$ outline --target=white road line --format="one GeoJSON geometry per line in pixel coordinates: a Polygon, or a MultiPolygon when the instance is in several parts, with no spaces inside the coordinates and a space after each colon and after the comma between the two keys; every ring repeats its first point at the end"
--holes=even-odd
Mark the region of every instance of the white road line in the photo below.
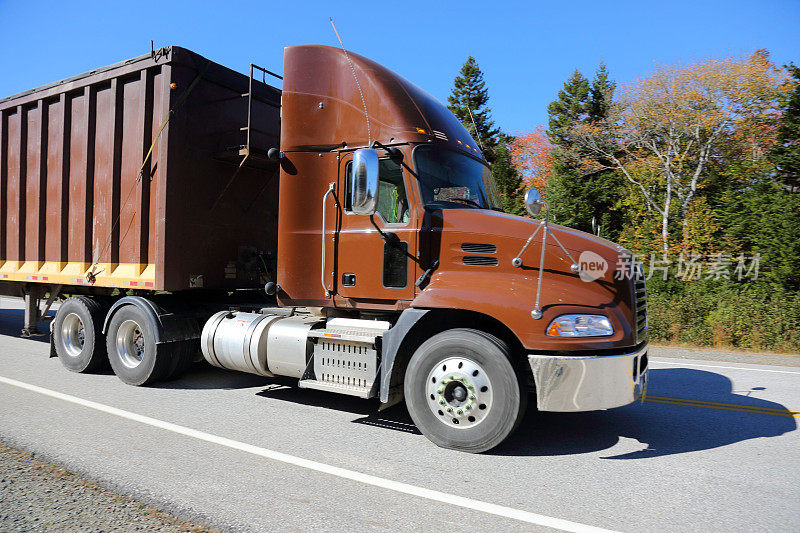
{"type": "Polygon", "coordinates": [[[288,464],[358,482],[450,505],[529,523],[570,532],[609,533],[611,530],[596,527],[458,496],[337,467],[271,450],[138,414],[1,376],[0,382],[68,402],[172,432],[288,464]]]}
{"type": "Polygon", "coordinates": [[[656,365],[660,364],[677,366],[698,367],[717,368],[726,369],[767,372],[773,373],[796,374],[800,374],[800,372],[780,370],[762,369],[758,368],[738,367],[729,366],[711,365],[688,363],[682,363],[661,361],[653,358],[651,360],[651,365],[656,365]]]}

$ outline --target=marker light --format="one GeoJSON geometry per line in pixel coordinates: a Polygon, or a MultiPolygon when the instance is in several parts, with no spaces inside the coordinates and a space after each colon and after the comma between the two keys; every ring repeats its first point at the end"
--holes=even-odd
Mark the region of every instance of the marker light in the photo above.
{"type": "Polygon", "coordinates": [[[603,336],[612,335],[614,330],[607,317],[600,315],[566,314],[568,315],[562,315],[553,320],[547,329],[547,335],[557,337],[582,337],[603,336]]]}
{"type": "Polygon", "coordinates": [[[425,129],[418,127],[416,129],[417,133],[421,134],[425,134],[427,133],[425,129]]]}

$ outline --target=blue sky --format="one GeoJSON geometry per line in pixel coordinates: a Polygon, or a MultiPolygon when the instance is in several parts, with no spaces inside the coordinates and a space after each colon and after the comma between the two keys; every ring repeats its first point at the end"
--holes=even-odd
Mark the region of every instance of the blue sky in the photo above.
{"type": "Polygon", "coordinates": [[[0,0],[0,97],[8,95],[148,52],[150,38],[159,46],[178,44],[244,73],[251,61],[272,70],[282,71],[283,47],[296,44],[338,44],[327,17],[333,16],[346,47],[386,65],[445,102],[455,76],[468,54],[476,57],[485,74],[495,123],[508,132],[528,131],[547,120],[546,107],[575,67],[590,76],[601,60],[606,62],[614,79],[623,84],[650,73],[658,62],[688,62],[750,53],[759,48],[767,48],[777,63],[800,62],[800,0],[722,1],[688,0],[616,2],[593,1],[531,2],[474,1],[444,2],[329,2],[306,1],[256,2],[222,1],[160,2],[0,0]]]}

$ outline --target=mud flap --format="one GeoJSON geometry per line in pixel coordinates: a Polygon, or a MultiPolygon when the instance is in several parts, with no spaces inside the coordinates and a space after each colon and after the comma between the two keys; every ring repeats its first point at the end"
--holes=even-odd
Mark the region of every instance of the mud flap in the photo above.
{"type": "Polygon", "coordinates": [[[53,358],[57,357],[57,353],[55,348],[54,339],[53,329],[54,327],[54,321],[51,320],[49,324],[50,334],[50,338],[49,342],[50,348],[50,353],[49,358],[53,358]]]}
{"type": "Polygon", "coordinates": [[[381,411],[398,403],[403,400],[403,387],[402,383],[403,377],[398,372],[394,372],[394,366],[395,358],[402,343],[415,324],[427,314],[429,310],[409,308],[403,311],[394,326],[385,332],[382,339],[382,348],[380,372],[380,395],[381,405],[379,409],[381,411]]]}

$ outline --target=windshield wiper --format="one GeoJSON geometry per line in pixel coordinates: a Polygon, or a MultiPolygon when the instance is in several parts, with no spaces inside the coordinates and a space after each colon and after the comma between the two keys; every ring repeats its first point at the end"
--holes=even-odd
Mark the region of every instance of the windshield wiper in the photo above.
{"type": "Polygon", "coordinates": [[[472,205],[480,209],[484,209],[484,207],[476,202],[471,200],[472,199],[460,198],[456,198],[458,197],[454,198],[448,199],[448,201],[460,201],[465,203],[469,205],[472,205]]]}

